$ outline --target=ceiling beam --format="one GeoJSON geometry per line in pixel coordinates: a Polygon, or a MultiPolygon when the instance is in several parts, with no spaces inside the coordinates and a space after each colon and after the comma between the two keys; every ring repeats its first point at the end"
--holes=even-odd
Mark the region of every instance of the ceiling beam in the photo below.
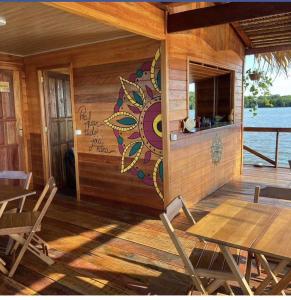
{"type": "Polygon", "coordinates": [[[166,31],[165,24],[165,12],[157,7],[156,7],[150,3],[144,2],[128,3],[130,2],[49,2],[42,2],[42,4],[54,7],[61,10],[87,18],[92,20],[130,32],[158,40],[165,40],[166,37],[165,32],[166,31]]]}
{"type": "Polygon", "coordinates": [[[264,47],[252,48],[246,49],[245,55],[259,54],[272,52],[285,51],[291,51],[291,43],[285,45],[269,46],[264,47]]]}
{"type": "Polygon", "coordinates": [[[291,12],[291,3],[285,2],[233,2],[204,8],[196,9],[178,13],[170,14],[168,17],[167,29],[169,34],[170,33],[182,31],[200,28],[229,23],[234,22],[255,18],[291,12]]]}
{"type": "Polygon", "coordinates": [[[236,33],[242,41],[245,46],[250,48],[252,45],[250,38],[245,34],[244,30],[243,30],[238,22],[235,22],[230,24],[236,33]]]}

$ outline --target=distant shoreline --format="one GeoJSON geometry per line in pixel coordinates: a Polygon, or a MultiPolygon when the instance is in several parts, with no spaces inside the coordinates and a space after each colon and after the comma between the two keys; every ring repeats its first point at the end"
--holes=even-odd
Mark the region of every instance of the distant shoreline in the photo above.
{"type": "MultiPolygon", "coordinates": [[[[283,96],[279,95],[271,95],[266,97],[259,96],[258,99],[257,103],[259,108],[274,108],[287,107],[291,107],[291,95],[287,95],[283,96]]],[[[244,99],[244,108],[251,108],[254,106],[252,105],[253,99],[252,101],[252,96],[245,96],[244,99]]]]}

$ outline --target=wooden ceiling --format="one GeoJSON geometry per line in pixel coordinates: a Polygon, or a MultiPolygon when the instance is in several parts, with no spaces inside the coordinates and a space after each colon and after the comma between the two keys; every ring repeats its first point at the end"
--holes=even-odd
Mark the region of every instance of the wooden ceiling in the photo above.
{"type": "Polygon", "coordinates": [[[203,80],[219,76],[227,74],[230,74],[230,71],[228,70],[223,69],[205,65],[198,64],[196,63],[190,62],[189,67],[189,79],[190,83],[194,82],[198,82],[203,80]]]}
{"type": "Polygon", "coordinates": [[[12,54],[21,56],[25,56],[43,52],[97,42],[103,40],[108,40],[128,36],[133,34],[128,32],[77,16],[39,3],[11,2],[0,2],[0,16],[6,18],[7,26],[0,26],[0,52],[12,54]]]}

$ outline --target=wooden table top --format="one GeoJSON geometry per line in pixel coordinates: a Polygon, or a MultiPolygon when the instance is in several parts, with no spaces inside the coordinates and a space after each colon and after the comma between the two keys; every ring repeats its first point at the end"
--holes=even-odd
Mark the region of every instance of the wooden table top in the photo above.
{"type": "Polygon", "coordinates": [[[291,209],[285,208],[278,208],[273,220],[269,227],[265,231],[262,235],[262,237],[256,241],[252,247],[256,251],[265,254],[269,255],[273,255],[279,258],[284,259],[291,260],[291,232],[290,228],[291,222],[291,209]]]}
{"type": "Polygon", "coordinates": [[[191,234],[210,241],[236,248],[273,255],[283,258],[291,259],[291,232],[289,228],[291,220],[291,210],[286,208],[282,208],[236,200],[228,200],[212,211],[205,217],[196,224],[190,227],[187,231],[191,234]]]}
{"type": "Polygon", "coordinates": [[[25,196],[30,196],[36,194],[36,192],[34,191],[30,191],[18,186],[1,185],[0,188],[0,204],[1,204],[5,202],[19,199],[25,196]]]}

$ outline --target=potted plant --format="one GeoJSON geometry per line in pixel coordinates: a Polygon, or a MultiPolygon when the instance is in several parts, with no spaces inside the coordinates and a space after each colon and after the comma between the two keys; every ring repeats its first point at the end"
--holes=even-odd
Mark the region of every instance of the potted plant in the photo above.
{"type": "Polygon", "coordinates": [[[244,88],[246,93],[248,93],[248,106],[253,113],[254,117],[258,113],[256,112],[258,105],[258,101],[259,97],[267,99],[270,95],[270,88],[272,85],[272,79],[265,74],[264,72],[256,70],[252,70],[250,69],[246,71],[246,75],[244,77],[243,82],[244,88]]]}
{"type": "Polygon", "coordinates": [[[262,74],[263,73],[257,70],[253,70],[249,69],[247,72],[249,77],[251,81],[259,81],[261,78],[262,74]]]}

